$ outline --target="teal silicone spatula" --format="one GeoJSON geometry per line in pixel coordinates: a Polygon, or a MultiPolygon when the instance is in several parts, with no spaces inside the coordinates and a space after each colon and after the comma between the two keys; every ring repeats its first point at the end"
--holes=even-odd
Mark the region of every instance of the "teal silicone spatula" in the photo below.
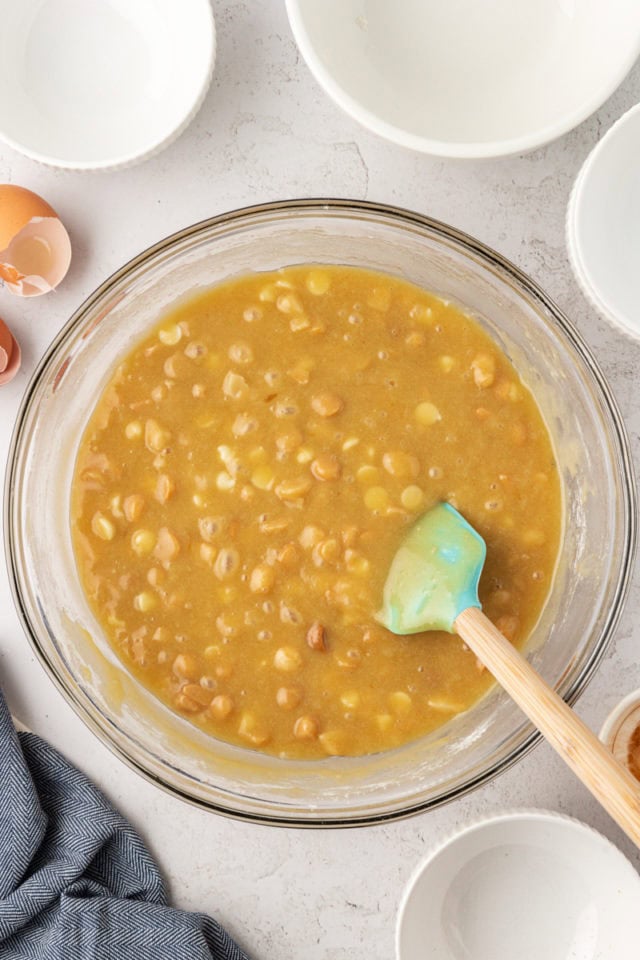
{"type": "Polygon", "coordinates": [[[486,556],[485,541],[452,506],[442,503],[426,513],[412,526],[393,559],[384,588],[382,609],[376,618],[391,632],[403,635],[436,630],[457,633],[513,699],[589,790],[636,845],[640,847],[640,785],[595,735],[500,632],[482,612],[478,596],[478,584],[486,556]]]}

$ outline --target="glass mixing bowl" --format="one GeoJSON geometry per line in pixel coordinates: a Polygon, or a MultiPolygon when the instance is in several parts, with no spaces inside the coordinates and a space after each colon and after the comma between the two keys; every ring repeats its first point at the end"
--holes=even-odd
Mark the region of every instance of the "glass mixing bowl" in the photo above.
{"type": "Polygon", "coordinates": [[[79,715],[115,753],[140,772],[177,795],[218,812],[264,822],[316,826],[354,825],[383,821],[440,805],[491,779],[519,759],[536,742],[537,734],[505,693],[496,687],[473,708],[418,741],[375,755],[308,762],[283,760],[217,741],[174,714],[137,683],[113,653],[90,610],[78,580],[69,531],[70,484],[77,447],[90,412],[114,366],[162,313],[187,295],[238,274],[307,262],[343,263],[398,275],[463,305],[493,336],[534,392],[552,437],[564,487],[565,523],[561,555],[550,598],[526,650],[532,663],[569,703],[577,699],[603,655],[620,614],[631,572],[636,530],[634,487],[627,440],[615,402],[593,358],[573,326],[533,282],[493,251],[452,228],[407,211],[362,202],[309,200],[278,203],[236,211],[187,228],[139,255],[105,282],[76,312],[53,343],[33,377],[19,413],[11,449],[6,489],[6,547],[15,601],[28,636],[39,658],[79,715]]]}

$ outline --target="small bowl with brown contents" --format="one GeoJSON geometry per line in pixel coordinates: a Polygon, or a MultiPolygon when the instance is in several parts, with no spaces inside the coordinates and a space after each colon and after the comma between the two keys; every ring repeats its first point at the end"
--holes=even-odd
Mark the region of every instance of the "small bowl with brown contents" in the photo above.
{"type": "Polygon", "coordinates": [[[618,761],[625,766],[640,782],[640,690],[635,690],[624,698],[614,709],[607,718],[600,733],[600,739],[612,752],[618,761]]]}
{"type": "Polygon", "coordinates": [[[385,820],[450,800],[507,767],[535,741],[531,728],[456,637],[396,638],[374,620],[389,562],[412,519],[440,499],[463,509],[489,542],[490,557],[480,591],[487,612],[569,701],[579,694],[602,655],[626,593],[635,531],[633,489],[626,438],[613,401],[592,358],[571,326],[534,284],[491,251],[451,229],[405,211],[348,202],[296,201],[246,210],[194,226],[148,251],[109,280],[73,317],[46,357],[26,396],[15,436],[8,479],[8,549],[16,599],[34,648],[78,711],[119,755],[172,791],[225,813],[272,822],[350,824],[385,820]]]}

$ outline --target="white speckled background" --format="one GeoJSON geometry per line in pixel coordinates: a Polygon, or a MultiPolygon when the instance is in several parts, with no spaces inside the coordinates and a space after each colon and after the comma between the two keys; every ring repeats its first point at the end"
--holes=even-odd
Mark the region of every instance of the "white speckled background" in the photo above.
{"type": "MultiPolygon", "coordinates": [[[[638,65],[611,99],[577,130],[538,152],[512,159],[477,162],[434,160],[393,146],[362,130],[327,99],[296,52],[282,4],[272,0],[217,0],[218,58],[213,85],[195,122],[176,143],[144,165],[109,174],[76,174],[44,168],[0,145],[0,181],[21,184],[41,193],[56,208],[71,233],[74,257],[70,273],[57,294],[24,302],[0,289],[0,313],[15,330],[23,347],[24,366],[16,381],[0,389],[0,461],[4,464],[12,424],[23,390],[41,353],[71,312],[108,274],[146,246],[189,223],[246,204],[290,197],[333,196],[375,200],[412,208],[472,233],[529,272],[573,319],[596,354],[620,404],[637,456],[640,445],[640,406],[637,401],[640,349],[597,317],[579,293],[570,270],[564,245],[564,215],[571,184],[586,155],[613,121],[640,98],[640,69],[638,65]]],[[[141,830],[161,864],[178,905],[211,913],[226,925],[255,960],[386,960],[393,955],[395,916],[403,885],[429,846],[469,820],[506,807],[538,805],[574,815],[602,831],[640,867],[640,856],[546,745],[542,745],[502,777],[461,801],[432,813],[382,827],[333,832],[284,830],[232,822],[197,810],[162,793],[116,760],[76,718],[34,659],[15,615],[4,568],[0,568],[0,679],[15,715],[52,741],[93,778],[141,830]]],[[[609,654],[579,704],[578,711],[595,730],[618,700],[640,684],[640,598],[636,581],[609,654]]]]}

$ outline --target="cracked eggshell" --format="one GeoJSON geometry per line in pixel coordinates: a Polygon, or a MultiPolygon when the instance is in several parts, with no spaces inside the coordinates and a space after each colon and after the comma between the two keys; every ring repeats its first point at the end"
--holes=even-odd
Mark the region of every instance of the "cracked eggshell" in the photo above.
{"type": "Polygon", "coordinates": [[[68,270],[71,258],[71,247],[68,234],[53,208],[36,194],[24,188],[9,184],[0,184],[0,278],[12,293],[25,297],[35,296],[51,291],[62,281],[68,270]]]}
{"type": "Polygon", "coordinates": [[[0,317],[0,385],[7,383],[14,378],[20,366],[21,360],[21,351],[19,345],[4,321],[0,317]]]}

